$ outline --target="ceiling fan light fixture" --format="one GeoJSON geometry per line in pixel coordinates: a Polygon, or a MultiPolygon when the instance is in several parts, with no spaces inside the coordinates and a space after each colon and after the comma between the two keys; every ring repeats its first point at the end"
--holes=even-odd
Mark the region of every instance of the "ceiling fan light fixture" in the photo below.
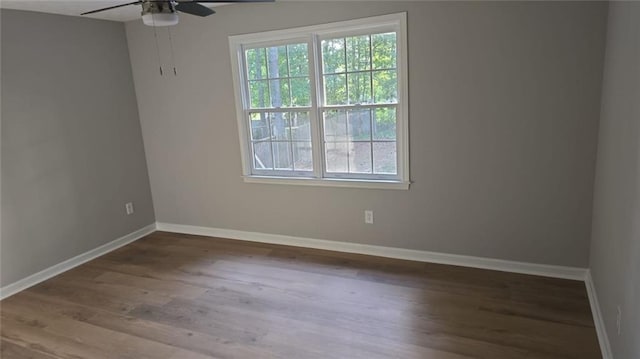
{"type": "Polygon", "coordinates": [[[141,5],[142,9],[142,19],[144,24],[148,26],[172,26],[178,24],[178,12],[184,13],[201,17],[205,17],[216,13],[212,8],[201,5],[200,3],[236,3],[259,2],[272,2],[276,0],[137,0],[132,2],[85,12],[80,15],[87,15],[132,5],[141,5]]]}
{"type": "Polygon", "coordinates": [[[170,26],[177,25],[179,20],[178,13],[172,12],[170,13],[147,13],[142,15],[142,19],[144,24],[148,26],[155,26],[159,27],[164,26],[170,26]]]}

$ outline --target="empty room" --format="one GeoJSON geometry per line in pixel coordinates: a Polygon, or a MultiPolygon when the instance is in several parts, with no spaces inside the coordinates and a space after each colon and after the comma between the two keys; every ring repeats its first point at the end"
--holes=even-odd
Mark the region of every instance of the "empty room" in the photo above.
{"type": "Polygon", "coordinates": [[[467,359],[640,359],[640,1],[514,1],[112,0],[1,0],[0,5],[0,190],[0,357],[46,359],[78,358],[257,359],[467,359]]]}

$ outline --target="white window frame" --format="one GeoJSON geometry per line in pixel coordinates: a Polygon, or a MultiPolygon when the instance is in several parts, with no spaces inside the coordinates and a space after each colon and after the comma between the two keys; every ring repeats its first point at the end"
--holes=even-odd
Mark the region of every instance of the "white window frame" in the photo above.
{"type": "MultiPolygon", "coordinates": [[[[407,48],[407,13],[402,13],[392,14],[297,28],[231,36],[229,40],[236,109],[241,149],[243,180],[249,183],[261,183],[387,189],[409,189],[409,175],[408,87],[407,48]],[[358,178],[359,174],[342,175],[326,174],[324,160],[320,118],[323,109],[333,107],[323,105],[322,70],[316,60],[321,58],[321,40],[328,38],[372,33],[379,31],[396,31],[398,95],[396,120],[397,176],[382,175],[378,176],[366,174],[358,178]],[[310,176],[303,176],[291,171],[253,171],[251,155],[248,115],[250,108],[245,75],[244,50],[257,47],[279,46],[294,41],[308,43],[311,95],[311,107],[292,108],[292,110],[309,110],[312,136],[313,171],[310,176]]],[[[284,112],[290,108],[281,108],[284,112]]]]}

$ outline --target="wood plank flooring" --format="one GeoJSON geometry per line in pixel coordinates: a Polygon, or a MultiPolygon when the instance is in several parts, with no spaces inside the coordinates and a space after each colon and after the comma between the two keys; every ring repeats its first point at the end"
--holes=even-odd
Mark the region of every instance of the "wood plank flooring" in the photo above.
{"type": "Polygon", "coordinates": [[[202,358],[375,359],[379,358],[434,359],[491,358],[601,358],[586,291],[582,282],[307,249],[157,232],[138,241],[6,299],[1,304],[1,358],[171,358],[179,359],[202,358]]]}

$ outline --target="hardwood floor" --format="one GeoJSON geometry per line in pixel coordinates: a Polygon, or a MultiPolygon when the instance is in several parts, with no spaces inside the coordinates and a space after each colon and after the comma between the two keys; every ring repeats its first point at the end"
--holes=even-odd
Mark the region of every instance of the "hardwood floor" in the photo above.
{"type": "Polygon", "coordinates": [[[327,359],[384,358],[456,359],[461,358],[601,358],[585,288],[582,282],[315,250],[157,232],[138,241],[1,301],[1,358],[10,358],[251,358],[327,359]]]}

